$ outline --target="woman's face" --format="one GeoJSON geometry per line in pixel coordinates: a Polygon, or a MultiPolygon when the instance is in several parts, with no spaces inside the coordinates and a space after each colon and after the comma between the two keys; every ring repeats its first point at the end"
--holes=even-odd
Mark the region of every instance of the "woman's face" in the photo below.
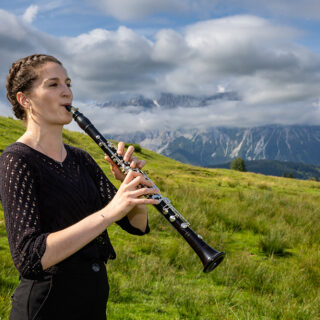
{"type": "Polygon", "coordinates": [[[60,125],[69,124],[72,120],[72,114],[66,110],[65,105],[72,105],[73,94],[70,88],[71,86],[71,80],[68,76],[65,69],[59,64],[52,62],[47,62],[46,64],[40,67],[37,71],[39,76],[28,95],[28,99],[32,108],[31,118],[41,124],[60,125]]]}

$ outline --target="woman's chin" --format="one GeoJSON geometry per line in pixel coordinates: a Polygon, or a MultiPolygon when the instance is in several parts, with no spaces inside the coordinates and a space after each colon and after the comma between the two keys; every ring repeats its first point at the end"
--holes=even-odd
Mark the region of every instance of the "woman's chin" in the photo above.
{"type": "Polygon", "coordinates": [[[71,123],[73,119],[72,114],[72,113],[66,111],[66,112],[63,117],[63,124],[67,125],[67,124],[71,123]]]}
{"type": "Polygon", "coordinates": [[[71,123],[73,119],[72,116],[68,119],[66,119],[66,122],[65,120],[64,125],[67,125],[71,123]]]}

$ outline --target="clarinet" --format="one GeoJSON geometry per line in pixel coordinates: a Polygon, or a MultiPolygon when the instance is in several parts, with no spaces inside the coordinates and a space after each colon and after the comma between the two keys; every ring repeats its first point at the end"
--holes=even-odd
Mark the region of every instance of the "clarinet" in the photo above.
{"type": "MultiPolygon", "coordinates": [[[[174,207],[168,198],[162,196],[160,193],[146,196],[158,200],[159,204],[153,205],[164,217],[181,235],[187,242],[199,257],[203,264],[203,272],[208,273],[218,266],[222,261],[224,259],[225,253],[216,250],[208,245],[199,234],[197,234],[190,228],[190,224],[174,207]]],[[[72,113],[74,119],[77,123],[98,145],[112,160],[125,175],[131,170],[134,170],[140,173],[158,189],[152,181],[139,169],[130,167],[130,163],[124,161],[122,156],[118,156],[116,147],[110,142],[103,137],[103,136],[83,114],[78,111],[78,108],[71,106],[66,106],[65,108],[72,113]]]]}

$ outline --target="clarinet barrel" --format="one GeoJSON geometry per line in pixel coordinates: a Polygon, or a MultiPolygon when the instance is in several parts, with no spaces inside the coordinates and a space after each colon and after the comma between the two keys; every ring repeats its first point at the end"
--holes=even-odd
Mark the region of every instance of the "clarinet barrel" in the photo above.
{"type": "MultiPolygon", "coordinates": [[[[180,234],[192,248],[199,257],[202,262],[204,267],[203,272],[208,273],[218,266],[222,261],[226,253],[218,251],[211,247],[203,240],[201,236],[197,234],[190,228],[190,224],[178,211],[171,203],[169,199],[164,197],[160,194],[152,195],[151,197],[158,200],[158,204],[154,206],[165,218],[180,234]]],[[[140,170],[130,168],[130,163],[125,162],[122,157],[117,154],[116,147],[110,142],[103,137],[103,136],[83,114],[78,111],[78,109],[72,106],[66,106],[66,109],[73,114],[73,118],[77,123],[98,145],[113,161],[123,173],[127,174],[131,169],[139,172],[156,187],[146,174],[140,170]]]]}

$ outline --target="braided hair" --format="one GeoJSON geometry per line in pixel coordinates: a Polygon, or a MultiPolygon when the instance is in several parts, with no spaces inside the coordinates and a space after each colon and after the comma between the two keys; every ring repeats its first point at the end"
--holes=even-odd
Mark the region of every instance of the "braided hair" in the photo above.
{"type": "Polygon", "coordinates": [[[21,106],[16,97],[18,92],[28,92],[32,87],[34,83],[38,78],[37,69],[43,65],[48,62],[53,62],[62,65],[62,64],[59,60],[52,56],[43,54],[35,54],[22,58],[13,63],[9,71],[7,78],[7,82],[6,86],[7,92],[7,97],[11,104],[14,113],[17,118],[22,120],[26,120],[26,114],[25,109],[21,106]]]}

